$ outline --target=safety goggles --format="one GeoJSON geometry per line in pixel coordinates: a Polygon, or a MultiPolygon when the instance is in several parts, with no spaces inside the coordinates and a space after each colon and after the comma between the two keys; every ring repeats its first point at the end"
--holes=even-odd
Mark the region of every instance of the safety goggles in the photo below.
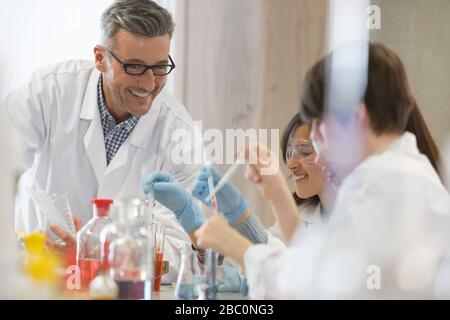
{"type": "Polygon", "coordinates": [[[293,161],[298,161],[304,163],[314,163],[316,156],[316,152],[313,145],[311,141],[306,139],[291,137],[288,142],[286,153],[286,160],[288,161],[292,160],[293,161]]]}

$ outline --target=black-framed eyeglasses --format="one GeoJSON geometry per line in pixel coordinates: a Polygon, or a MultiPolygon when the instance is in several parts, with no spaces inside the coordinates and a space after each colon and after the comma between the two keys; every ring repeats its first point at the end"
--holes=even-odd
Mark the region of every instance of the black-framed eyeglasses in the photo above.
{"type": "Polygon", "coordinates": [[[161,64],[149,65],[129,63],[125,63],[120,60],[110,49],[105,48],[112,56],[116,60],[121,64],[125,72],[130,75],[136,75],[136,76],[145,74],[148,69],[152,70],[153,75],[158,76],[164,76],[169,74],[176,66],[170,55],[169,54],[169,58],[170,64],[161,64]]]}

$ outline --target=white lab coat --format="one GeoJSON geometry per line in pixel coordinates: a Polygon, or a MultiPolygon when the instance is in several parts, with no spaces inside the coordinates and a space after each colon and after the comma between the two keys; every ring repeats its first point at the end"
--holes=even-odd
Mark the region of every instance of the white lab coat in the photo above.
{"type": "MultiPolygon", "coordinates": [[[[188,189],[196,175],[197,165],[174,164],[171,160],[171,152],[181,141],[172,141],[171,133],[178,128],[193,134],[193,121],[183,105],[177,101],[175,97],[164,91],[159,94],[154,101],[149,112],[142,116],[134,129],[107,166],[103,132],[97,101],[97,84],[100,74],[91,61],[67,61],[41,69],[33,73],[31,81],[6,97],[6,105],[11,121],[20,131],[25,139],[29,169],[22,176],[21,183],[50,193],[68,193],[72,211],[85,223],[92,217],[92,206],[90,202],[91,198],[142,198],[141,178],[155,170],[161,170],[171,174],[188,189]]],[[[174,282],[179,264],[179,250],[190,250],[190,239],[167,209],[160,207],[156,210],[156,220],[164,220],[168,226],[166,246],[166,257],[172,264],[172,271],[166,282],[174,282]]],[[[26,232],[38,228],[34,206],[26,194],[23,194],[16,207],[16,214],[22,214],[23,224],[26,232]]],[[[190,148],[192,135],[187,134],[182,142],[185,147],[184,152],[189,153],[194,152],[194,148],[190,148]]]]}
{"type": "Polygon", "coordinates": [[[338,192],[334,210],[325,226],[317,228],[307,228],[296,233],[289,248],[282,249],[258,245],[248,249],[244,257],[251,298],[280,298],[287,299],[312,298],[433,298],[434,279],[449,244],[449,230],[450,202],[449,195],[427,158],[418,152],[415,135],[406,133],[381,154],[371,156],[353,170],[344,180],[338,192]]]}

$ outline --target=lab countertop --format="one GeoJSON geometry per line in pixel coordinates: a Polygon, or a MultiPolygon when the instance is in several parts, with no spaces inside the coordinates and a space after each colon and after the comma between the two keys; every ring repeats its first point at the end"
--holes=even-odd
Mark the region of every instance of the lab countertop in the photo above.
{"type": "MultiPolygon", "coordinates": [[[[174,285],[161,285],[161,288],[159,292],[153,292],[153,296],[152,299],[155,300],[172,300],[176,299],[174,296],[174,285]]],[[[217,292],[217,300],[245,300],[249,299],[247,297],[243,297],[239,292],[217,292]]]]}
{"type": "MultiPolygon", "coordinates": [[[[176,300],[174,294],[175,288],[173,284],[171,285],[161,285],[159,292],[152,292],[152,300],[176,300]]],[[[64,300],[87,300],[91,299],[87,292],[72,291],[70,292],[66,292],[60,298],[64,300]]],[[[247,300],[249,297],[244,297],[238,292],[217,292],[217,300],[247,300]]]]}

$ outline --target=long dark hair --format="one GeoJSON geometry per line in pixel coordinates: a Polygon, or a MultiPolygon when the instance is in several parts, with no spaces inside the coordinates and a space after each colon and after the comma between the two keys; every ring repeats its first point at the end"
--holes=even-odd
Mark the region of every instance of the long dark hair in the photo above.
{"type": "MultiPolygon", "coordinates": [[[[298,112],[290,121],[287,125],[283,132],[281,140],[281,150],[283,158],[284,163],[287,164],[286,153],[289,139],[294,133],[301,125],[306,124],[301,118],[298,112]]],[[[300,198],[294,191],[293,197],[297,205],[298,206],[302,205],[313,206],[320,204],[320,199],[318,195],[313,196],[309,198],[304,199],[300,198]]]]}
{"type": "MultiPolygon", "coordinates": [[[[426,155],[443,182],[442,173],[439,166],[441,157],[439,150],[428,128],[417,103],[411,91],[404,66],[399,57],[395,52],[383,44],[379,43],[369,43],[368,80],[363,100],[369,113],[370,125],[376,134],[389,133],[402,133],[408,131],[416,135],[418,151],[426,155]]],[[[329,54],[316,63],[307,73],[302,90],[300,111],[302,119],[308,122],[315,118],[321,119],[325,111],[324,100],[327,68],[334,55],[360,48],[361,43],[344,46],[329,54]]]]}
{"type": "Polygon", "coordinates": [[[413,107],[411,113],[406,126],[405,130],[415,134],[417,142],[417,146],[420,152],[427,156],[430,162],[438,174],[442,182],[444,180],[442,176],[441,168],[440,167],[441,155],[437,145],[427,125],[419,107],[417,103],[414,98],[413,107]]]}
{"type": "MultiPolygon", "coordinates": [[[[403,133],[413,107],[413,100],[405,69],[399,57],[385,45],[378,43],[374,44],[370,43],[368,47],[368,74],[365,92],[360,101],[365,103],[370,120],[370,126],[377,135],[388,133],[403,133]]],[[[327,86],[327,78],[334,60],[339,60],[338,58],[364,48],[368,44],[356,42],[339,47],[317,62],[307,73],[302,89],[300,105],[300,112],[303,119],[308,122],[315,118],[322,119],[325,112],[325,97],[327,86]]],[[[339,72],[352,71],[350,66],[343,64],[335,67],[343,70],[339,72]]]]}

